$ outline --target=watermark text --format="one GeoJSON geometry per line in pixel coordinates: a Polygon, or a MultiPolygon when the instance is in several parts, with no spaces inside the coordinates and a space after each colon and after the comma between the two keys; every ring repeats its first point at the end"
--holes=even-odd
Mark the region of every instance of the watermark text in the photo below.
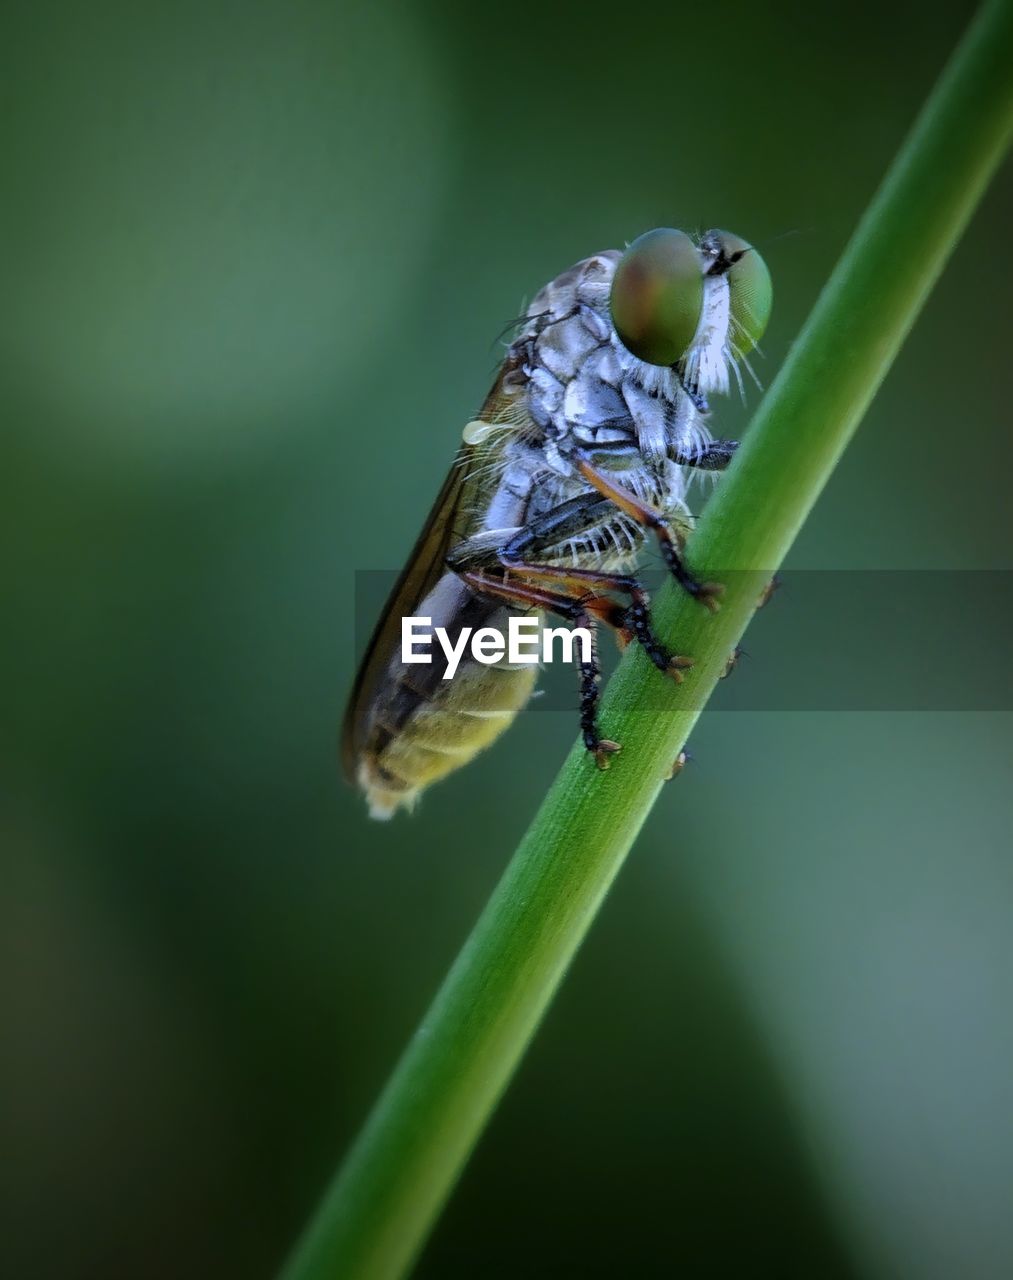
{"type": "Polygon", "coordinates": [[[483,665],[492,665],[505,661],[511,665],[550,663],[554,661],[591,663],[593,655],[593,637],[587,628],[545,627],[537,617],[510,616],[506,631],[490,626],[478,628],[455,628],[452,633],[442,626],[433,627],[431,617],[403,617],[401,659],[404,664],[428,664],[433,662],[438,647],[447,663],[442,678],[448,680],[454,677],[465,654],[470,652],[471,659],[483,665]]]}

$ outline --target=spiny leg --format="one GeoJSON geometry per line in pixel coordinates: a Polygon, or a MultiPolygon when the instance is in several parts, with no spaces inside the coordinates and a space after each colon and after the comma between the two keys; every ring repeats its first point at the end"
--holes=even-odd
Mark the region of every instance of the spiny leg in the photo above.
{"type": "Polygon", "coordinates": [[[577,458],[577,468],[582,476],[600,493],[627,515],[641,525],[652,530],[657,539],[660,551],[669,570],[683,588],[713,611],[719,608],[718,598],[725,588],[720,583],[701,583],[691,573],[683,562],[668,520],[663,514],[634,494],[618,485],[597,469],[585,458],[577,458]]]}
{"type": "Polygon", "coordinates": [[[594,618],[597,611],[590,606],[600,603],[592,598],[571,596],[497,578],[481,571],[465,570],[459,576],[476,592],[499,599],[518,607],[546,609],[587,630],[591,638],[590,653],[586,658],[582,652],[579,659],[580,719],[583,742],[588,751],[594,755],[599,769],[609,768],[610,756],[621,749],[620,744],[600,736],[597,724],[597,708],[599,697],[600,668],[597,652],[597,633],[594,618]]]}
{"type": "Polygon", "coordinates": [[[493,574],[498,579],[506,568],[511,579],[518,578],[538,584],[557,583],[570,596],[591,592],[595,597],[610,591],[626,596],[631,604],[623,609],[604,599],[594,608],[597,615],[626,641],[635,637],[657,668],[680,681],[680,670],[691,665],[691,659],[671,654],[656,637],[651,626],[649,597],[638,579],[630,575],[537,563],[537,556],[584,535],[615,518],[615,505],[609,497],[593,492],[575,496],[546,511],[499,544],[483,534],[459,544],[447,555],[447,565],[461,576],[467,570],[493,574]]]}
{"type": "Polygon", "coordinates": [[[673,461],[680,465],[704,471],[723,471],[728,467],[738,447],[738,442],[729,440],[713,440],[698,450],[686,451],[678,450],[670,455],[673,461]]]}
{"type": "Polygon", "coordinates": [[[635,638],[656,667],[680,683],[683,679],[681,671],[693,665],[693,658],[673,654],[657,639],[651,624],[649,595],[639,581],[633,576],[586,569],[540,565],[512,558],[511,552],[524,535],[519,535],[500,556],[510,575],[537,582],[553,581],[575,592],[590,591],[596,596],[611,591],[628,597],[630,604],[626,608],[604,599],[597,601],[596,615],[625,639],[635,638]]]}

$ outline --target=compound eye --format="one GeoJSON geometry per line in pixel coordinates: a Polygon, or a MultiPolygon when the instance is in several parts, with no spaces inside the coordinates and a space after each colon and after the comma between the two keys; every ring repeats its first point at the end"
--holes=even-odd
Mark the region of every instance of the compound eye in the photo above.
{"type": "Polygon", "coordinates": [[[725,274],[729,284],[731,323],[730,337],[737,354],[745,355],[757,345],[766,330],[772,307],[772,283],[770,273],[760,253],[746,241],[730,233],[720,231],[713,233],[720,254],[719,261],[730,263],[725,274]]]}
{"type": "Polygon", "coordinates": [[[610,305],[613,324],[622,343],[635,356],[652,365],[673,366],[680,360],[692,343],[700,321],[703,302],[703,281],[700,255],[689,236],[677,230],[662,227],[641,235],[627,249],[616,267],[611,288],[610,305]]]}

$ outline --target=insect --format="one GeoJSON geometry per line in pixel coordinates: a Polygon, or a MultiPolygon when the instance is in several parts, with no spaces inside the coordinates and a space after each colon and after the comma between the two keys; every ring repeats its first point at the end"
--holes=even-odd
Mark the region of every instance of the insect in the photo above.
{"type": "MultiPolygon", "coordinates": [[[[503,732],[532,694],[537,672],[530,664],[462,662],[452,680],[443,680],[446,663],[406,664],[400,649],[402,618],[425,616],[452,636],[467,627],[501,626],[511,612],[549,613],[592,631],[605,625],[624,643],[639,643],[657,668],[677,680],[691,660],[669,652],[653,634],[648,596],[634,573],[644,546],[652,538],[676,581],[703,604],[716,609],[720,586],[696,580],[682,555],[693,521],[686,494],[694,471],[720,472],[729,464],[737,443],[710,436],[708,396],[724,393],[766,328],[772,301],[771,277],[761,255],[742,238],[716,229],[695,237],[667,227],[648,232],[623,251],[607,250],[580,261],[541,289],[527,309],[478,416],[464,428],[462,446],[371,639],[346,712],[343,735],[344,771],[365,793],[372,815],[383,818],[413,805],[424,788],[465,764],[503,732]]],[[[621,745],[601,735],[596,715],[600,674],[595,647],[579,662],[580,722],[584,745],[603,769],[621,745]]]]}

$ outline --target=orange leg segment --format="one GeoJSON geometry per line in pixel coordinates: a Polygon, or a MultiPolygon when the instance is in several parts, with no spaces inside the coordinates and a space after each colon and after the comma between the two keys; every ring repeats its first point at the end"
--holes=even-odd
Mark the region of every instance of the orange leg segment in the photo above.
{"type": "Polygon", "coordinates": [[[668,520],[663,514],[637,496],[616,483],[607,475],[597,469],[587,459],[578,459],[577,467],[582,476],[600,493],[632,519],[655,534],[662,557],[672,574],[683,588],[714,612],[719,608],[718,598],[725,588],[719,583],[701,583],[691,573],[683,562],[668,520]]]}

